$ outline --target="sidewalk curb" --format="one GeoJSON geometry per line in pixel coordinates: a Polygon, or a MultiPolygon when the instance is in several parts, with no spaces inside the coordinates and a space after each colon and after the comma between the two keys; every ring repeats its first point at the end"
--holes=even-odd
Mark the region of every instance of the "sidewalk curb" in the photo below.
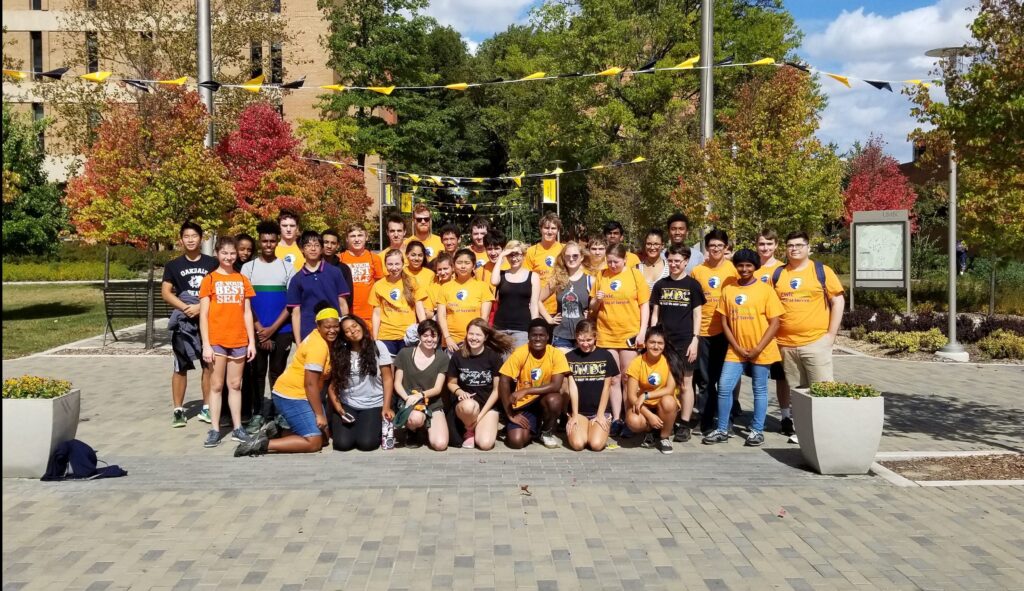
{"type": "Polygon", "coordinates": [[[876,454],[876,461],[870,466],[870,472],[886,480],[896,486],[904,488],[946,487],[989,486],[1024,486],[1024,480],[1019,479],[1009,480],[987,480],[919,481],[909,479],[881,465],[880,460],[890,460],[894,461],[933,458],[963,457],[997,455],[1019,455],[1019,452],[1004,450],[977,450],[975,451],[934,451],[880,452],[876,454]]]}

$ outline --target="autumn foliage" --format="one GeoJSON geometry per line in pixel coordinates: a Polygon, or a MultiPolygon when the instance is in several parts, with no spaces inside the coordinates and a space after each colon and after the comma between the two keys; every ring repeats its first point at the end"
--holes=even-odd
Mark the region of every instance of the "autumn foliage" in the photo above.
{"type": "MultiPolygon", "coordinates": [[[[877,137],[871,137],[864,148],[853,157],[849,164],[849,182],[843,194],[845,211],[844,220],[848,226],[852,221],[854,212],[859,211],[892,210],[906,210],[913,212],[917,196],[906,177],[900,172],[898,162],[892,157],[885,154],[883,150],[884,143],[877,137]]],[[[917,230],[917,222],[912,218],[912,232],[917,230]]]]}
{"type": "Polygon", "coordinates": [[[274,219],[282,209],[302,215],[304,228],[319,230],[342,227],[347,223],[364,220],[370,203],[361,172],[351,167],[337,167],[303,159],[299,151],[300,140],[294,136],[292,128],[268,103],[258,103],[249,107],[240,115],[237,129],[224,137],[217,147],[217,153],[226,168],[234,189],[236,207],[227,220],[232,231],[251,230],[260,219],[274,219]]]}

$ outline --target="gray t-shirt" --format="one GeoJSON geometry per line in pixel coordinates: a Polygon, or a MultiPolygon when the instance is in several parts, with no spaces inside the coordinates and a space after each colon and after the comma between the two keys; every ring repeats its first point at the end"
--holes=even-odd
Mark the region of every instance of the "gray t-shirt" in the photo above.
{"type": "MultiPolygon", "coordinates": [[[[383,407],[383,389],[382,372],[378,368],[377,375],[362,377],[340,393],[340,397],[343,405],[358,410],[383,407]]],[[[374,341],[378,351],[378,367],[388,366],[392,364],[392,357],[383,343],[379,341],[374,341]]],[[[358,376],[360,372],[360,362],[358,353],[351,352],[351,371],[358,376]]]]}
{"type": "Polygon", "coordinates": [[[589,293],[593,280],[591,276],[585,273],[579,279],[572,281],[561,291],[556,294],[557,312],[561,314],[563,320],[553,329],[553,335],[571,341],[575,340],[575,327],[585,317],[589,304],[589,293]]]}

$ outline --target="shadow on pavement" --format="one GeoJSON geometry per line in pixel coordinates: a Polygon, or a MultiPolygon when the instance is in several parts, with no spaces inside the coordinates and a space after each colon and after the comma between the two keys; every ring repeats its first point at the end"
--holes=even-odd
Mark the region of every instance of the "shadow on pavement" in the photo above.
{"type": "MultiPolygon", "coordinates": [[[[885,422],[882,437],[899,438],[922,435],[936,441],[966,442],[1024,452],[1024,424],[1019,413],[1003,406],[995,405],[938,394],[920,395],[885,392],[885,422]]],[[[983,392],[984,384],[978,384],[978,390],[983,392]]]]}

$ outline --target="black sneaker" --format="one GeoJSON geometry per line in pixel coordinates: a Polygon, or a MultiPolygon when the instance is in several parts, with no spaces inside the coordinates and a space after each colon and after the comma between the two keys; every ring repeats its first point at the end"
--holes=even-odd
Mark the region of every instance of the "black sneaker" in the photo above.
{"type": "Polygon", "coordinates": [[[644,435],[644,438],[640,446],[640,447],[645,448],[651,448],[655,447],[655,437],[653,432],[649,432],[644,435]]]}
{"type": "Polygon", "coordinates": [[[269,445],[269,441],[267,437],[261,434],[258,434],[247,441],[244,441],[237,446],[234,452],[234,457],[252,456],[261,455],[267,453],[269,445]]]}
{"type": "Polygon", "coordinates": [[[271,420],[261,424],[255,435],[257,437],[264,437],[267,439],[273,439],[278,437],[280,429],[276,421],[271,420]]]}
{"type": "Polygon", "coordinates": [[[790,436],[795,433],[793,421],[791,417],[785,417],[781,419],[780,433],[783,435],[790,436]]]}
{"type": "Polygon", "coordinates": [[[729,434],[724,431],[718,430],[716,429],[703,437],[702,442],[704,444],[714,444],[727,442],[730,436],[729,434]]]}
{"type": "Polygon", "coordinates": [[[621,418],[617,420],[613,420],[610,427],[610,437],[616,437],[620,436],[623,430],[624,422],[621,418]]]}
{"type": "Polygon", "coordinates": [[[683,443],[688,442],[691,438],[691,429],[688,423],[684,421],[679,427],[676,431],[674,437],[674,441],[683,443]]]}
{"type": "Polygon", "coordinates": [[[764,442],[764,437],[762,432],[758,431],[751,431],[745,441],[745,446],[752,447],[756,447],[761,446],[764,442]]]}
{"type": "Polygon", "coordinates": [[[673,449],[671,439],[667,438],[661,438],[658,445],[658,448],[662,454],[668,455],[673,453],[673,449]]]}

